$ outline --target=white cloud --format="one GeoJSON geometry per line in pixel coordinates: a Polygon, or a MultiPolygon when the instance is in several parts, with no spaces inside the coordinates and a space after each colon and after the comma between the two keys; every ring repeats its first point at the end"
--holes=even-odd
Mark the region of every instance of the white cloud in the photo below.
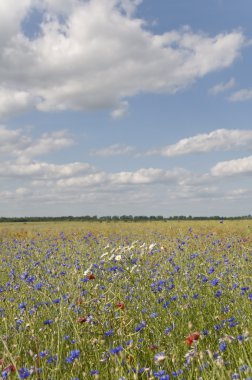
{"type": "Polygon", "coordinates": [[[220,162],[215,165],[211,170],[212,175],[218,177],[222,177],[238,175],[252,175],[252,155],[247,157],[233,160],[220,162]]]}
{"type": "Polygon", "coordinates": [[[118,107],[114,109],[111,113],[112,118],[117,119],[118,119],[124,116],[128,109],[128,102],[126,101],[122,101],[118,106],[118,107]]]}
{"type": "Polygon", "coordinates": [[[4,126],[0,126],[0,154],[4,156],[12,157],[16,157],[19,162],[23,162],[30,161],[30,159],[56,151],[73,145],[74,141],[72,137],[67,130],[61,130],[49,133],[45,133],[34,140],[31,135],[29,130],[21,128],[14,130],[9,129],[4,126]]]}
{"type": "Polygon", "coordinates": [[[159,154],[165,156],[170,157],[188,154],[199,153],[204,153],[212,151],[224,151],[240,149],[244,149],[248,148],[251,149],[252,145],[252,130],[224,129],[219,129],[209,133],[199,134],[195,136],[183,139],[179,141],[175,144],[169,145],[166,147],[150,151],[148,154],[159,154]]]}
{"type": "Polygon", "coordinates": [[[94,187],[101,186],[102,191],[109,187],[113,188],[113,191],[116,191],[116,186],[121,189],[126,186],[151,185],[169,184],[173,184],[178,183],[180,179],[191,174],[187,171],[180,168],[169,171],[157,168],[142,168],[135,171],[123,171],[114,173],[104,172],[99,172],[88,174],[84,176],[78,176],[70,178],[63,179],[59,179],[56,184],[58,186],[65,189],[69,188],[73,188],[94,187]]]}
{"type": "Polygon", "coordinates": [[[91,154],[94,155],[106,157],[112,156],[123,155],[127,155],[133,152],[134,151],[134,147],[128,145],[120,144],[114,144],[104,148],[98,149],[91,151],[91,154]]]}
{"type": "Polygon", "coordinates": [[[21,151],[16,151],[16,156],[22,157],[23,160],[30,159],[30,158],[48,154],[48,153],[63,149],[64,148],[72,146],[74,143],[73,139],[66,130],[55,131],[57,132],[46,133],[42,134],[38,139],[34,141],[21,151]]]}
{"type": "Polygon", "coordinates": [[[18,152],[31,144],[32,144],[32,140],[31,140],[30,136],[24,134],[24,130],[20,128],[21,129],[16,129],[14,130],[6,128],[4,125],[0,125],[0,155],[3,156],[5,155],[10,156],[16,155],[18,149],[18,152]]]}
{"type": "Polygon", "coordinates": [[[252,89],[242,89],[238,91],[233,93],[229,98],[230,101],[235,102],[241,102],[245,101],[250,100],[252,99],[252,89]]]}
{"type": "Polygon", "coordinates": [[[2,1],[0,3],[0,44],[1,48],[7,45],[13,37],[18,35],[20,27],[21,22],[28,12],[32,4],[32,0],[24,0],[20,1],[12,0],[2,1]]]}
{"type": "Polygon", "coordinates": [[[218,84],[217,84],[211,88],[210,87],[209,93],[213,95],[216,95],[223,92],[227,91],[235,86],[236,83],[234,78],[232,78],[227,82],[222,82],[218,84]]]}
{"type": "Polygon", "coordinates": [[[14,114],[26,111],[30,109],[34,106],[36,102],[34,97],[29,93],[25,91],[11,90],[6,88],[0,87],[0,118],[3,117],[7,116],[10,114],[14,114]]]}
{"type": "Polygon", "coordinates": [[[84,172],[84,173],[92,169],[91,165],[85,163],[81,163],[77,162],[73,163],[59,165],[55,164],[51,164],[44,162],[32,162],[19,164],[19,163],[4,162],[0,164],[0,178],[10,178],[14,179],[18,178],[41,179],[56,179],[70,177],[84,172]]]}
{"type": "Polygon", "coordinates": [[[142,0],[118,0],[114,2],[117,3],[118,3],[119,7],[121,7],[126,13],[129,16],[133,15],[138,5],[139,5],[144,1],[142,0]]]}
{"type": "Polygon", "coordinates": [[[4,94],[11,90],[19,96],[19,100],[12,105],[6,101],[6,106],[2,106],[1,114],[11,114],[11,105],[14,112],[21,103],[21,108],[32,105],[42,111],[59,110],[90,110],[100,108],[114,109],[111,116],[120,117],[126,110],[125,98],[142,92],[162,92],[173,93],[190,85],[196,80],[213,71],[229,67],[239,55],[245,43],[245,37],[241,31],[236,31],[211,37],[200,33],[194,33],[188,28],[168,32],[158,36],[144,28],[144,21],[133,17],[133,13],[140,1],[127,0],[91,0],[87,1],[69,0],[58,1],[54,0],[33,1],[24,0],[24,5],[18,5],[12,1],[5,2],[5,12],[8,23],[4,23],[1,29],[4,35],[9,33],[11,38],[6,39],[0,51],[0,85],[4,94]],[[40,33],[31,40],[21,32],[21,22],[31,9],[37,6],[42,7],[46,15],[40,27],[40,33]],[[64,13],[64,23],[57,15],[64,13]],[[9,20],[13,25],[10,31],[9,20]],[[20,93],[25,99],[21,102],[20,93]],[[20,15],[15,11],[20,9],[20,15]]]}

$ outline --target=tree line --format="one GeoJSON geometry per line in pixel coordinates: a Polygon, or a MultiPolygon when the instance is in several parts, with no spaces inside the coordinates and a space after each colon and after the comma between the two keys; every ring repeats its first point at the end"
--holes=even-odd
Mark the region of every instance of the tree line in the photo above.
{"type": "Polygon", "coordinates": [[[0,217],[0,223],[9,222],[47,222],[54,221],[52,222],[63,221],[78,221],[101,222],[114,222],[121,221],[128,222],[151,221],[179,221],[186,220],[184,221],[197,220],[217,220],[221,222],[225,220],[245,220],[252,219],[252,215],[240,216],[227,217],[219,216],[186,216],[182,215],[165,217],[160,215],[156,216],[134,216],[130,215],[112,216],[95,216],[86,215],[84,216],[62,216],[48,217],[44,216],[40,217],[33,216],[25,217],[0,217]]]}

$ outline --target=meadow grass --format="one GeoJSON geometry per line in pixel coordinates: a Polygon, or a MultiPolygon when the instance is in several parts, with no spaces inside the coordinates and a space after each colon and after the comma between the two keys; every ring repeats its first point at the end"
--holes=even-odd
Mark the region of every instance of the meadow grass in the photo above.
{"type": "Polygon", "coordinates": [[[252,222],[248,221],[174,222],[114,223],[94,223],[80,222],[54,223],[0,224],[0,374],[2,378],[19,379],[25,378],[46,380],[105,379],[117,380],[144,379],[205,379],[252,379],[252,320],[251,316],[252,294],[251,282],[252,236],[252,222]]]}

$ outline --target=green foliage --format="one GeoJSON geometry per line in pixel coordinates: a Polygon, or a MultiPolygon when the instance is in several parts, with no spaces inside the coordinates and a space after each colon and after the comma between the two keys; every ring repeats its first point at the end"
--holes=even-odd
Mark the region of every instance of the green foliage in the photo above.
{"type": "Polygon", "coordinates": [[[251,222],[184,222],[180,221],[164,222],[118,223],[65,223],[22,225],[22,230],[6,224],[1,231],[0,254],[0,321],[1,327],[0,350],[0,373],[13,364],[13,371],[9,371],[9,378],[26,378],[47,380],[74,379],[147,379],[192,379],[217,380],[237,378],[248,379],[252,376],[251,304],[252,300],[251,279],[251,261],[252,255],[251,222]]]}

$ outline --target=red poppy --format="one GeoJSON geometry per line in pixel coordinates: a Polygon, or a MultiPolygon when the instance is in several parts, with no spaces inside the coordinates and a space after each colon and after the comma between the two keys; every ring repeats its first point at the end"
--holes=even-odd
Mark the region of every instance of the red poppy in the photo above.
{"type": "Polygon", "coordinates": [[[95,279],[95,277],[93,273],[91,273],[87,275],[87,277],[90,281],[91,280],[95,279]]]}
{"type": "Polygon", "coordinates": [[[156,345],[151,345],[150,344],[149,349],[153,351],[158,349],[159,347],[156,345]]]}
{"type": "Polygon", "coordinates": [[[17,371],[16,370],[15,366],[11,363],[12,364],[10,364],[5,368],[4,368],[3,372],[9,372],[7,373],[13,372],[17,371]]]}
{"type": "Polygon", "coordinates": [[[78,323],[82,323],[87,322],[87,318],[85,317],[80,317],[75,321],[78,323]]]}
{"type": "Polygon", "coordinates": [[[116,306],[117,308],[122,310],[126,307],[125,306],[124,302],[121,301],[117,303],[116,306]]]}
{"type": "Polygon", "coordinates": [[[198,340],[200,336],[200,333],[199,332],[195,332],[193,333],[188,336],[187,335],[186,341],[185,341],[187,345],[191,346],[193,342],[198,340]]]}
{"type": "Polygon", "coordinates": [[[76,305],[80,305],[84,303],[84,302],[83,298],[80,297],[76,299],[76,305]]]}

